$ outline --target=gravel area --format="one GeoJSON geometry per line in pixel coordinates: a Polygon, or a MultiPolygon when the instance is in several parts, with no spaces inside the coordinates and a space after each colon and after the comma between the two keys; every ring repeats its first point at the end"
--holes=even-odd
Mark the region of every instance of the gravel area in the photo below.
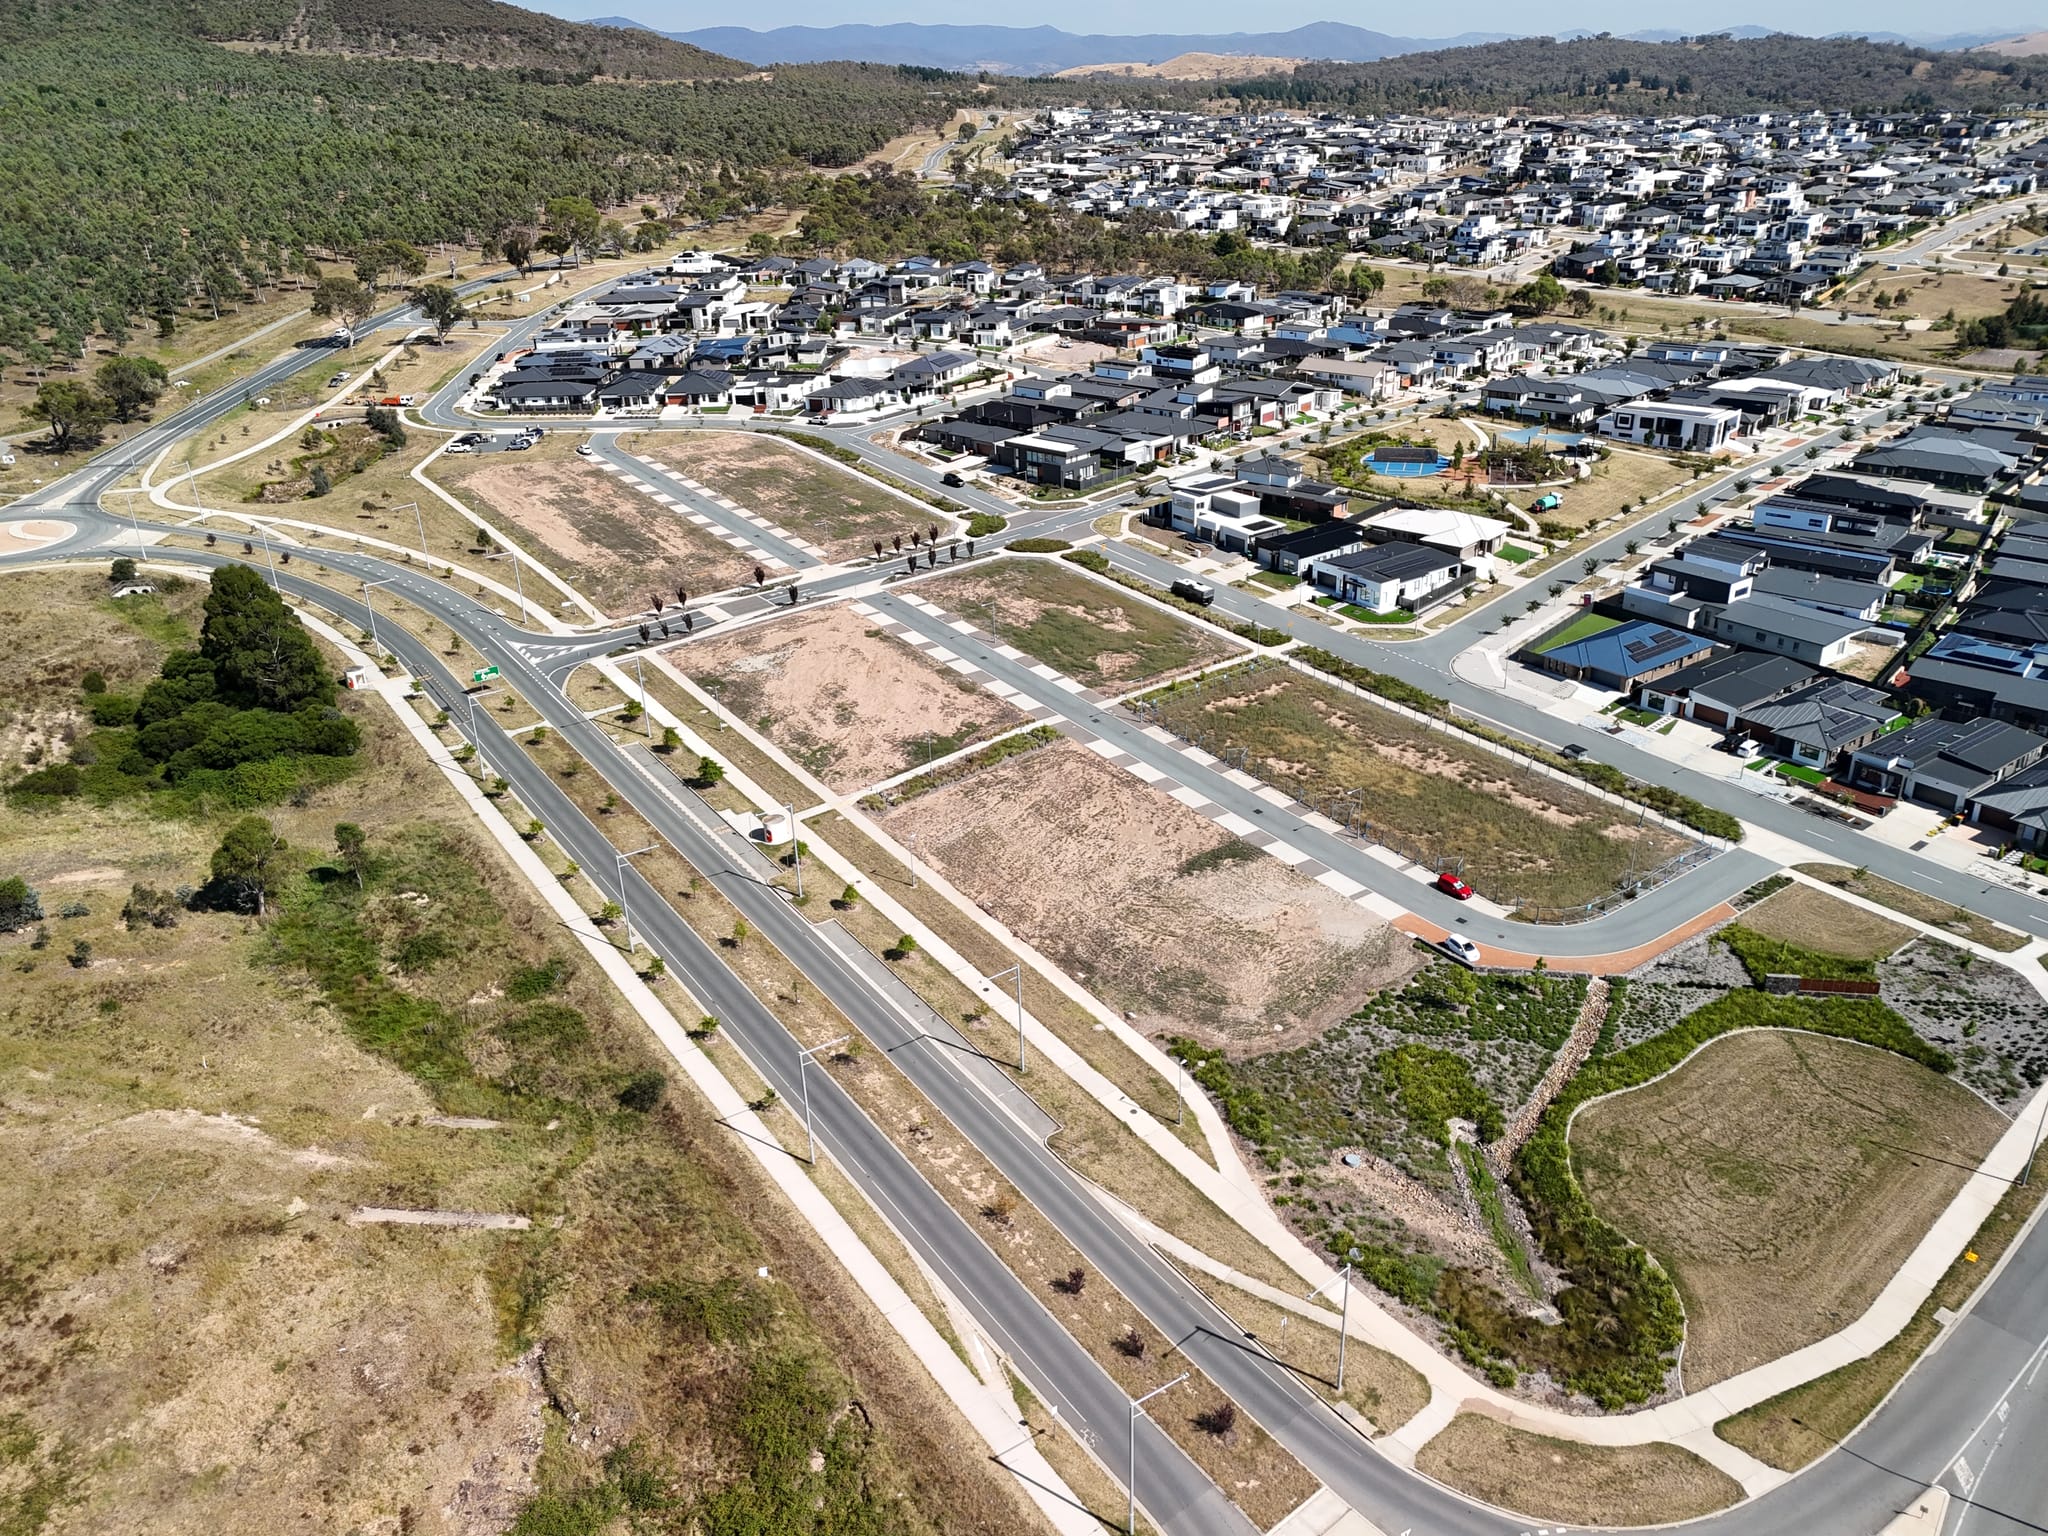
{"type": "Polygon", "coordinates": [[[1705,934],[1673,949],[1629,973],[1629,984],[1610,1050],[1617,1051],[1642,1042],[1675,1027],[1694,1012],[1725,995],[1731,989],[1749,986],[1748,974],[1732,953],[1705,934]]]}
{"type": "Polygon", "coordinates": [[[2035,989],[2011,969],[1928,937],[1912,942],[1879,967],[1880,996],[1925,1039],[1951,1052],[1957,1060],[1956,1078],[2010,1116],[2048,1073],[2048,1031],[2042,1027],[2043,1000],[2035,989]]]}

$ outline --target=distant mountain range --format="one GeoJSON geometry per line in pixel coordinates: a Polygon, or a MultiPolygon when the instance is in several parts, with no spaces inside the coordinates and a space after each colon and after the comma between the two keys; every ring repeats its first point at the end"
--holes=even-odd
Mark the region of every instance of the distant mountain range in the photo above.
{"type": "MultiPolygon", "coordinates": [[[[1076,35],[1056,28],[904,23],[782,27],[761,31],[727,25],[659,34],[703,50],[760,65],[848,60],[1014,75],[1053,75],[1065,70],[1108,64],[1156,65],[1189,53],[1358,62],[1505,40],[1527,34],[1469,33],[1431,39],[1397,36],[1327,20],[1280,32],[1213,34],[1076,35]]],[[[1837,33],[1946,51],[1977,48],[2009,38],[2011,33],[1984,33],[1931,37],[1885,33],[1837,33]]],[[[1632,41],[1669,42],[1691,34],[1664,28],[1627,34],[1632,41]]],[[[593,18],[594,26],[656,30],[624,16],[593,18]]],[[[1769,28],[1741,26],[1718,30],[1737,39],[1771,36],[1769,28]]],[[[1552,34],[1566,41],[1597,35],[1580,29],[1552,34]]]]}
{"type": "MultiPolygon", "coordinates": [[[[1284,32],[1212,34],[1077,35],[1054,28],[901,23],[880,25],[788,26],[760,32],[740,27],[715,27],[661,34],[696,47],[759,64],[849,60],[1018,75],[1049,75],[1080,66],[1119,63],[1156,64],[1191,52],[1305,59],[1368,61],[1402,54],[1505,40],[1506,33],[1468,33],[1449,38],[1421,39],[1392,36],[1343,23],[1317,22],[1284,32]]],[[[594,19],[593,26],[640,27],[626,17],[594,19]]]]}

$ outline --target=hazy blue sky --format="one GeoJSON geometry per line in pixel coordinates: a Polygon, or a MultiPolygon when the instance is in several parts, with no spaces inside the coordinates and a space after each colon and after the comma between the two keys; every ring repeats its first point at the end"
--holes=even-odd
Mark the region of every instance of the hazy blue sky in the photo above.
{"type": "Polygon", "coordinates": [[[1998,2],[1932,5],[1926,0],[1817,0],[1790,8],[1763,3],[1709,6],[1600,0],[1532,7],[1523,0],[1467,0],[1463,4],[1435,7],[1339,4],[1313,9],[1244,4],[1244,0],[1043,0],[1017,7],[964,6],[957,0],[872,0],[856,7],[841,0],[791,0],[758,10],[704,0],[523,0],[536,8],[576,19],[619,14],[668,31],[720,25],[749,25],[761,30],[780,25],[903,21],[1056,26],[1069,31],[1090,33],[1280,31],[1316,19],[1338,20],[1396,35],[1431,37],[1470,31],[1529,33],[1582,29],[1627,32],[1662,29],[1705,30],[1707,26],[1771,25],[1813,34],[1850,30],[1933,36],[1996,32],[2018,33],[2048,27],[2048,4],[2036,12],[1998,2]]]}

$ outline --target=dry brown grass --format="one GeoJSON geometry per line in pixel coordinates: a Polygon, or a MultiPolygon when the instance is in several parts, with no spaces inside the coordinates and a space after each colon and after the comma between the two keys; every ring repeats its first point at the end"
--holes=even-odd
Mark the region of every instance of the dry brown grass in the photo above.
{"type": "Polygon", "coordinates": [[[534,449],[438,460],[432,473],[489,522],[536,555],[604,612],[631,613],[646,609],[656,593],[670,601],[679,585],[697,597],[750,581],[754,559],[573,453],[573,435],[556,431],[534,449]]]}
{"type": "Polygon", "coordinates": [[[1743,913],[1742,924],[1755,932],[1821,953],[1854,960],[1877,959],[1889,955],[1914,936],[1912,930],[1805,885],[1793,884],[1743,913]]]}
{"type": "Polygon", "coordinates": [[[1868,1417],[1943,1330],[1935,1313],[1961,1309],[2023,1230],[2048,1186],[2039,1181],[2011,1187],[1971,1240],[1967,1257],[1958,1255],[1904,1329],[1869,1356],[1719,1422],[1714,1429],[1721,1438],[1783,1471],[1797,1471],[1833,1448],[1868,1417]]]}
{"type": "MultiPolygon", "coordinates": [[[[1558,509],[1536,514],[1542,521],[1564,523],[1580,531],[1606,519],[1623,516],[1623,504],[1639,510],[1644,502],[1674,488],[1692,483],[1693,472],[1659,456],[1616,447],[1607,458],[1595,462],[1591,478],[1562,487],[1544,487],[1557,492],[1562,500],[1558,509]]],[[[1511,493],[1524,508],[1538,492],[1511,493]]]]}
{"type": "Polygon", "coordinates": [[[1574,1168],[1605,1218],[1651,1251],[1674,1278],[1687,1309],[1684,1385],[1695,1391],[1834,1333],[1862,1314],[2003,1131],[2004,1119],[1966,1090],[1903,1058],[1848,1041],[1791,1033],[1749,1030],[1712,1043],[1677,1071],[1644,1087],[1598,1102],[1579,1114],[1573,1128],[1574,1168]]]}
{"type": "Polygon", "coordinates": [[[685,648],[674,659],[705,689],[835,789],[851,790],[889,778],[922,762],[950,754],[1026,721],[1021,712],[839,604],[786,621],[685,648]]]}
{"type": "Polygon", "coordinates": [[[1422,1449],[1416,1464],[1421,1471],[1471,1496],[1531,1518],[1600,1526],[1639,1526],[1695,1518],[1730,1506],[1743,1496],[1740,1485],[1702,1459],[1672,1444],[1603,1448],[1520,1431],[1475,1413],[1462,1413],[1422,1449]]]}
{"type": "Polygon", "coordinates": [[[1609,895],[1630,873],[1655,869],[1686,846],[1682,837],[1558,780],[1533,773],[1524,765],[1290,669],[1258,668],[1158,699],[1161,722],[1213,752],[1242,747],[1249,753],[1248,771],[1291,794],[1323,804],[1332,796],[1354,791],[1375,835],[1409,857],[1445,868],[1457,860],[1480,894],[1509,904],[1572,905],[1609,895]]]}
{"type": "Polygon", "coordinates": [[[921,584],[919,593],[1042,662],[1092,687],[1125,691],[1160,677],[1230,656],[1233,648],[1210,626],[1190,623],[1059,560],[1011,560],[921,584]]]}
{"type": "MultiPolygon", "coordinates": [[[[431,1091],[360,1047],[314,990],[262,964],[264,931],[242,918],[186,913],[174,929],[126,931],[117,914],[131,880],[165,887],[199,879],[219,827],[80,803],[43,815],[0,809],[0,841],[52,910],[78,899],[91,915],[52,919],[50,948],[31,950],[27,933],[0,940],[9,981],[0,1010],[0,1158],[36,1176],[0,1181],[0,1267],[11,1279],[0,1354],[44,1456],[68,1457],[77,1518],[98,1532],[284,1526],[316,1507],[334,1524],[470,1533],[503,1530],[535,1486],[572,1487],[597,1475],[606,1449],[638,1436],[676,1477],[717,1487],[739,1464],[729,1426],[756,1357],[673,1334],[648,1305],[622,1300],[639,1281],[771,1272],[771,1346],[824,1358],[876,1428],[865,1450],[877,1497],[900,1498],[913,1529],[1035,1530],[1039,1520],[753,1164],[689,1093],[645,1121],[517,1119],[487,1132],[422,1124],[460,1083],[431,1091]],[[358,1202],[517,1212],[537,1218],[527,1235],[353,1226],[342,1218],[358,1202]],[[91,965],[77,969],[62,958],[76,938],[91,940],[91,965]],[[550,1400],[580,1413],[571,1447],[550,1400]]],[[[505,976],[560,949],[556,926],[378,703],[346,696],[367,737],[360,773],[270,817],[311,863],[341,818],[363,823],[378,850],[442,838],[481,924],[461,956],[396,983],[459,1013],[478,1072],[504,1069],[493,1029],[505,976]]],[[[590,1040],[561,1071],[623,1074],[651,1062],[642,1028],[589,968],[575,967],[556,998],[584,1016],[590,1040]]],[[[92,655],[117,651],[120,620],[84,605],[71,614],[92,655]]],[[[33,654],[39,613],[0,621],[9,654],[33,654]]],[[[378,914],[411,907],[372,893],[378,914]]]]}
{"type": "Polygon", "coordinates": [[[1361,908],[1236,839],[1200,815],[1073,743],[1060,742],[929,792],[879,818],[893,833],[916,832],[921,851],[955,886],[1149,1033],[1191,1032],[1209,1039],[1279,1045],[1320,1031],[1414,968],[1409,941],[1361,908]]]}
{"type": "MultiPolygon", "coordinates": [[[[1109,1284],[1095,1278],[1078,1298],[1065,1298],[1054,1284],[1084,1262],[1052,1223],[1015,1196],[992,1163],[928,1103],[884,1051],[866,1048],[836,1055],[826,1068],[1020,1277],[1073,1325],[1078,1339],[1133,1395],[1178,1375],[1182,1363],[1109,1284]],[[1144,1358],[1127,1359],[1112,1342],[1134,1324],[1149,1337],[1144,1358]]],[[[648,878],[673,895],[670,904],[706,939],[719,945],[722,958],[798,1040],[815,1045],[857,1031],[782,954],[758,934],[734,941],[736,911],[678,856],[664,846],[638,864],[648,878]]],[[[1271,1525],[1314,1490],[1315,1480],[1276,1442],[1246,1420],[1235,1436],[1212,1436],[1193,1424],[1193,1415],[1221,1398],[1198,1372],[1187,1387],[1188,1405],[1182,1413],[1164,1405],[1154,1418],[1261,1526],[1271,1525]]],[[[1134,1143],[1108,1116],[1048,1072],[1025,1080],[1063,1125],[1055,1148],[1070,1156],[1069,1142],[1119,1141],[1126,1160],[1134,1143]]],[[[658,841],[649,826],[629,810],[619,810],[602,821],[614,843],[658,841]]],[[[915,954],[905,978],[952,1017],[942,974],[914,969],[915,954]]],[[[1200,1229],[1192,1211],[1161,1210],[1140,1190],[1116,1190],[1174,1231],[1184,1219],[1200,1229]]],[[[602,791],[591,773],[565,775],[563,789],[593,813],[602,791]]],[[[556,740],[536,748],[536,756],[558,775],[573,761],[556,740]]],[[[1161,1169],[1153,1189],[1182,1184],[1146,1153],[1137,1154],[1161,1169]]]]}
{"type": "Polygon", "coordinates": [[[1993,950],[2010,953],[2024,946],[2028,936],[2001,926],[1987,918],[1861,870],[1833,864],[1812,863],[1794,866],[1799,872],[1993,950]]]}
{"type": "Polygon", "coordinates": [[[674,472],[678,472],[821,547],[829,560],[842,560],[868,552],[870,544],[940,521],[938,516],[862,476],[767,435],[732,432],[686,432],[623,437],[620,446],[674,472]]]}

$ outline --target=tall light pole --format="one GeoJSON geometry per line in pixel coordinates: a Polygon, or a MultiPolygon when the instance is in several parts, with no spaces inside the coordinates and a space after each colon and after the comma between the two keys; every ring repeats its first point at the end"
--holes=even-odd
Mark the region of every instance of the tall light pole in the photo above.
{"type": "Polygon", "coordinates": [[[808,1095],[807,1067],[816,1052],[827,1050],[843,1044],[852,1038],[849,1034],[799,1051],[799,1062],[800,1095],[807,1140],[807,1161],[815,1167],[815,1145],[810,1102],[808,1095]]]}
{"type": "Polygon", "coordinates": [[[1008,978],[1014,982],[1015,1016],[1017,1031],[1017,1069],[1020,1073],[1026,1070],[1025,1054],[1024,1018],[1021,999],[1021,960],[1011,967],[984,978],[984,986],[995,985],[1008,978]]]}
{"type": "Polygon", "coordinates": [[[1189,1373],[1183,1372],[1180,1376],[1130,1402],[1129,1433],[1129,1473],[1127,1479],[1127,1536],[1135,1536],[1135,1471],[1136,1467],[1135,1450],[1136,1424],[1144,1403],[1190,1378],[1189,1373]]]}
{"type": "Polygon", "coordinates": [[[257,520],[254,525],[263,545],[269,570],[271,584],[275,592],[278,587],[275,560],[268,541],[266,524],[257,520]]]}
{"type": "Polygon", "coordinates": [[[800,902],[803,898],[803,883],[800,840],[797,833],[799,829],[793,804],[786,803],[785,811],[789,821],[791,855],[796,875],[796,896],[800,902]]]}
{"type": "Polygon", "coordinates": [[[504,557],[509,557],[513,565],[515,573],[515,585],[521,610],[522,623],[531,622],[523,594],[523,577],[517,550],[508,545],[501,555],[488,555],[484,558],[492,561],[504,557]]]}
{"type": "Polygon", "coordinates": [[[395,505],[387,510],[393,513],[409,508],[415,512],[422,556],[431,563],[431,556],[428,549],[423,523],[423,514],[419,503],[415,500],[408,503],[395,505]]]}
{"type": "MultiPolygon", "coordinates": [[[[1342,1396],[1347,1356],[1348,1336],[1348,1308],[1352,1262],[1347,1262],[1333,1280],[1310,1290],[1307,1294],[1308,1298],[1313,1298],[1332,1284],[1341,1283],[1339,1358],[1335,1390],[1338,1396],[1342,1396]]],[[[1354,1247],[1350,1251],[1350,1260],[1355,1261],[1360,1251],[1354,1247]]]]}
{"type": "Polygon", "coordinates": [[[648,845],[637,849],[615,853],[615,874],[619,892],[622,919],[624,923],[628,939],[629,955],[637,952],[637,937],[630,916],[627,886],[624,876],[626,864],[633,857],[655,850],[659,845],[648,845]]]}
{"type": "Polygon", "coordinates": [[[643,658],[637,652],[635,656],[636,678],[641,696],[640,701],[642,712],[643,736],[651,739],[651,712],[649,708],[649,699],[644,679],[643,658]]]}
{"type": "Polygon", "coordinates": [[[377,654],[375,658],[381,672],[384,652],[375,628],[374,602],[371,595],[372,589],[388,584],[397,578],[385,578],[374,581],[365,579],[362,583],[366,609],[368,614],[371,643],[377,654]]]}
{"type": "MultiPolygon", "coordinates": [[[[469,734],[472,745],[481,753],[481,743],[474,702],[479,698],[507,690],[500,687],[487,687],[475,692],[463,691],[467,705],[470,729],[469,734]]],[[[482,763],[479,759],[479,781],[482,777],[482,763]]]]}

